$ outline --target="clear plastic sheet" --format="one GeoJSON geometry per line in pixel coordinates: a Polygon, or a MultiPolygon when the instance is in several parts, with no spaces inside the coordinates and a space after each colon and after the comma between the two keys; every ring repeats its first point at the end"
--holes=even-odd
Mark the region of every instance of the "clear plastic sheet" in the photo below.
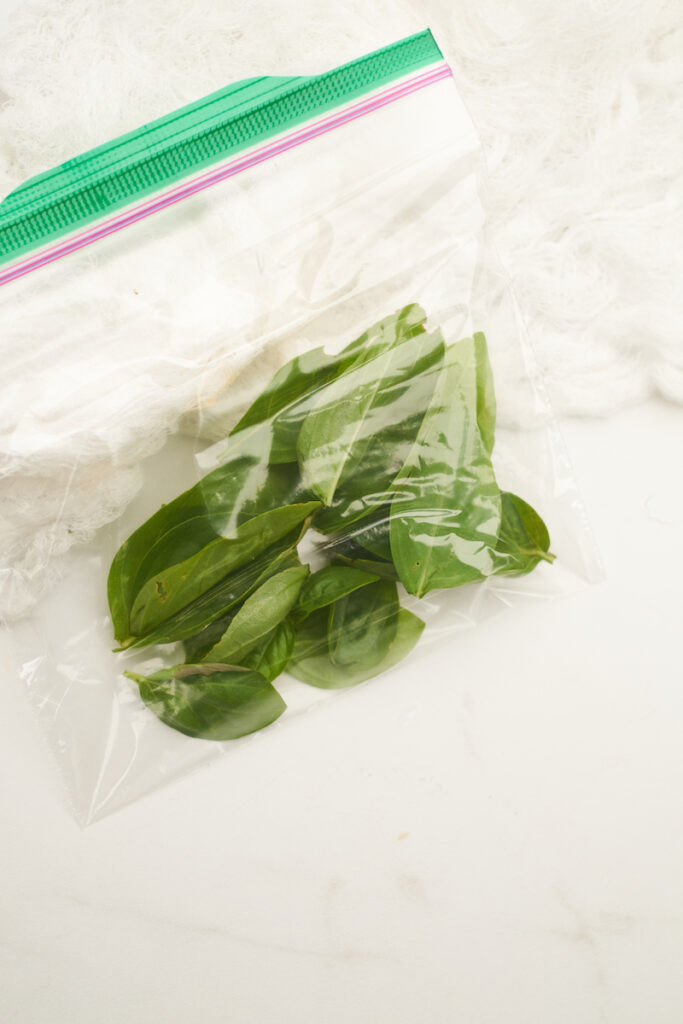
{"type": "Polygon", "coordinates": [[[2,571],[3,608],[18,667],[65,779],[75,814],[87,824],[168,781],[258,737],[265,757],[269,730],[347,690],[360,702],[367,680],[400,662],[414,672],[426,645],[457,642],[457,634],[515,602],[535,603],[598,578],[599,564],[569,463],[510,290],[486,227],[480,145],[449,75],[250,168],[0,290],[6,325],[2,500],[7,559],[2,571]]]}

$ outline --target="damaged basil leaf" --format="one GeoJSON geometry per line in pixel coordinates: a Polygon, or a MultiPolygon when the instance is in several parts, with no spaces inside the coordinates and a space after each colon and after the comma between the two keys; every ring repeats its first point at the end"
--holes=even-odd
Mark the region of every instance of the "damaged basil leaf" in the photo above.
{"type": "MultiPolygon", "coordinates": [[[[253,561],[228,576],[143,637],[130,640],[126,647],[137,649],[156,644],[166,644],[179,641],[187,641],[196,636],[198,644],[203,644],[206,638],[202,636],[203,631],[238,605],[263,582],[279,570],[301,564],[296,553],[296,546],[312,521],[310,516],[304,522],[299,530],[293,531],[280,541],[275,543],[253,561]]],[[[201,659],[196,657],[188,660],[196,661],[201,659]]]]}
{"type": "Polygon", "coordinates": [[[134,636],[143,636],[211,589],[215,584],[263,552],[269,545],[283,537],[319,507],[319,502],[307,502],[302,504],[272,509],[248,520],[235,529],[231,536],[215,538],[189,559],[171,566],[150,579],[143,585],[134,602],[130,618],[131,630],[134,636]]]}
{"type": "Polygon", "coordinates": [[[180,665],[146,676],[127,671],[123,674],[138,684],[142,700],[165,724],[190,737],[219,741],[232,740],[264,728],[276,720],[286,709],[285,702],[266,678],[256,671],[220,664],[180,665]]]}

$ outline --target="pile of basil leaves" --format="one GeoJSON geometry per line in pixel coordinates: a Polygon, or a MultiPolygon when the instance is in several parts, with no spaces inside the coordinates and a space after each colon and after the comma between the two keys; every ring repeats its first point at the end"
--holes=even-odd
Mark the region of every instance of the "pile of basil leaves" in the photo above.
{"type": "Polygon", "coordinates": [[[481,581],[494,574],[527,574],[542,560],[551,561],[548,532],[540,516],[517,495],[499,490],[492,464],[496,411],[491,369],[483,333],[446,345],[440,330],[426,330],[426,313],[415,303],[376,324],[334,356],[316,348],[282,366],[230,433],[223,463],[139,527],[118,550],[108,576],[108,599],[119,649],[183,642],[186,662],[146,676],[129,672],[147,706],[166,724],[190,736],[216,740],[232,739],[268,726],[282,714],[286,705],[272,683],[284,671],[313,686],[331,689],[352,686],[394,666],[415,647],[425,623],[400,603],[399,584],[418,599],[431,591],[481,581]],[[309,529],[319,538],[314,558],[325,563],[314,572],[300,560],[299,545],[309,529]]]}

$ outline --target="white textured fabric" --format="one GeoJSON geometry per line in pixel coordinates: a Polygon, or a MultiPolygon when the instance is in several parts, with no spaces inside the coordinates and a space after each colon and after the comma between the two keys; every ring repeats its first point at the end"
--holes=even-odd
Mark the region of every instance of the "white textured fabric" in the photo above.
{"type": "Polygon", "coordinates": [[[479,0],[475,3],[446,0],[302,0],[286,4],[279,0],[106,0],[41,0],[23,7],[0,45],[0,92],[8,98],[0,110],[0,192],[5,193],[30,175],[233,80],[256,73],[315,73],[430,25],[450,62],[484,141],[490,172],[488,210],[557,410],[574,413],[606,413],[657,392],[675,401],[683,401],[683,132],[683,4],[678,0],[576,0],[558,5],[541,0],[479,0]]]}
{"type": "MultiPolygon", "coordinates": [[[[20,9],[0,41],[0,194],[5,194],[25,178],[236,79],[264,73],[317,73],[429,25],[455,70],[457,80],[483,138],[490,171],[486,200],[498,247],[510,273],[557,410],[578,413],[606,413],[656,392],[683,402],[683,255],[680,244],[682,222],[683,8],[679,0],[580,0],[559,6],[531,0],[481,0],[476,4],[437,0],[302,0],[294,5],[275,0],[245,0],[219,4],[212,0],[41,0],[20,9]]],[[[0,481],[0,533],[5,563],[0,615],[18,614],[28,608],[49,578],[53,558],[119,514],[139,487],[138,460],[160,445],[198,393],[196,380],[181,387],[172,373],[156,395],[144,395],[145,417],[122,408],[119,433],[109,431],[101,446],[80,444],[78,431],[64,436],[63,447],[0,481]]],[[[31,403],[31,377],[15,382],[31,403]]],[[[31,324],[19,339],[30,344],[31,324]]]]}

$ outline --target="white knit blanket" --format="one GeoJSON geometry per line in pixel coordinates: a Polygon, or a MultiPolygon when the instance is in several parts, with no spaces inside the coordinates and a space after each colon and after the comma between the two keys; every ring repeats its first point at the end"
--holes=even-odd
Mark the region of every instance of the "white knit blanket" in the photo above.
{"type": "Polygon", "coordinates": [[[490,171],[489,208],[501,255],[508,268],[558,412],[605,414],[657,392],[674,401],[683,401],[683,4],[678,0],[576,0],[552,5],[545,0],[374,0],[370,4],[355,0],[144,0],[43,0],[22,5],[0,42],[0,148],[0,193],[4,194],[27,177],[240,77],[266,73],[314,74],[429,25],[451,64],[485,144],[490,171]]]}
{"type": "MultiPolygon", "coordinates": [[[[683,5],[680,0],[576,0],[556,5],[543,0],[375,0],[370,4],[354,0],[143,0],[39,0],[22,5],[0,32],[0,194],[4,195],[30,176],[237,79],[259,74],[318,73],[429,25],[444,52],[483,139],[490,172],[486,201],[501,256],[509,271],[556,409],[566,413],[605,414],[656,393],[683,402],[683,5]]],[[[11,492],[0,493],[0,532],[18,571],[0,603],[0,615],[24,611],[43,587],[50,558],[119,513],[140,483],[131,457],[90,469],[82,484],[100,495],[87,509],[74,500],[72,521],[66,514],[64,479],[11,480],[11,492]]],[[[138,455],[149,450],[144,436],[138,455]]]]}

